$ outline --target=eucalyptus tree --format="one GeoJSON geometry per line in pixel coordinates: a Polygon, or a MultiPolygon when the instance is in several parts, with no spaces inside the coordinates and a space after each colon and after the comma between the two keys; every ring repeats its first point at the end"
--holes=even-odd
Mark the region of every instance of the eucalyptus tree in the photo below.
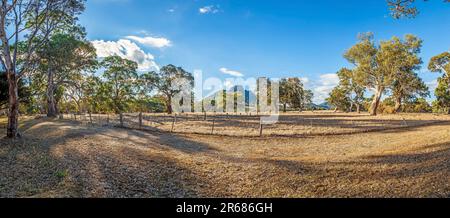
{"type": "Polygon", "coordinates": [[[7,130],[6,134],[8,138],[15,138],[20,136],[18,129],[19,107],[18,82],[24,75],[32,72],[35,65],[35,51],[45,45],[50,35],[62,25],[66,24],[84,10],[84,0],[6,0],[1,2],[0,9],[0,40],[1,42],[0,61],[7,75],[8,83],[8,105],[9,109],[7,130]],[[19,44],[24,44],[24,50],[20,51],[19,44]]]}
{"type": "Polygon", "coordinates": [[[420,50],[422,46],[422,40],[413,35],[406,35],[404,42],[395,37],[392,40],[394,47],[388,49],[389,51],[394,50],[394,52],[388,53],[386,59],[396,59],[394,68],[396,71],[393,75],[391,87],[392,96],[395,102],[395,106],[394,108],[395,112],[400,112],[403,102],[412,99],[419,97],[425,98],[430,94],[427,86],[415,71],[420,70],[422,62],[421,58],[419,56],[420,50]]]}
{"type": "Polygon", "coordinates": [[[351,47],[344,55],[347,60],[355,66],[355,80],[358,84],[374,91],[375,94],[370,107],[370,115],[377,115],[377,110],[383,94],[391,88],[393,82],[397,79],[403,79],[398,77],[402,71],[412,71],[421,63],[421,59],[417,56],[420,51],[421,40],[416,37],[411,35],[407,35],[404,40],[394,37],[390,40],[386,41],[381,41],[379,45],[375,44],[372,33],[366,33],[359,36],[360,40],[357,44],[351,47]]]}
{"type": "Polygon", "coordinates": [[[152,101],[152,96],[157,84],[158,80],[158,78],[156,74],[152,72],[146,72],[148,73],[143,73],[139,76],[137,84],[138,88],[136,98],[136,108],[140,111],[142,112],[144,110],[149,109],[152,101]]]}
{"type": "Polygon", "coordinates": [[[82,73],[85,72],[94,71],[97,65],[96,56],[96,51],[92,44],[84,39],[84,33],[81,32],[76,34],[58,34],[52,35],[47,45],[42,49],[37,52],[40,58],[40,63],[42,71],[46,76],[47,81],[46,89],[47,111],[47,117],[55,117],[58,113],[55,97],[55,91],[59,89],[63,85],[66,87],[76,85],[76,80],[82,80],[82,73]]]}
{"type": "Polygon", "coordinates": [[[348,90],[345,89],[340,86],[336,86],[331,92],[329,96],[326,100],[329,104],[335,107],[335,111],[339,111],[337,110],[344,111],[348,111],[351,105],[351,101],[349,97],[348,90]]]}
{"type": "MultiPolygon", "coordinates": [[[[7,109],[9,95],[8,97],[8,81],[6,73],[0,71],[0,111],[7,109]]],[[[24,79],[20,79],[18,82],[18,88],[19,102],[25,103],[29,103],[32,101],[33,93],[29,83],[24,79]]]]}
{"type": "Polygon", "coordinates": [[[110,105],[117,114],[122,118],[122,113],[127,109],[134,99],[137,92],[137,88],[136,86],[138,78],[137,70],[139,65],[135,62],[130,60],[124,59],[118,56],[111,56],[104,59],[101,64],[105,69],[102,76],[104,80],[104,89],[108,94],[110,100],[110,105]]]}
{"type": "Polygon", "coordinates": [[[304,89],[303,99],[302,104],[302,110],[305,109],[309,108],[313,110],[314,110],[313,105],[312,107],[314,95],[313,91],[308,89],[304,89]]]}
{"type": "Polygon", "coordinates": [[[394,111],[399,112],[401,111],[403,102],[408,101],[412,99],[417,99],[417,97],[424,98],[429,96],[430,94],[428,87],[420,77],[416,73],[412,72],[406,72],[401,72],[397,75],[398,79],[394,80],[392,87],[392,96],[395,102],[394,111]]]}
{"type": "Polygon", "coordinates": [[[286,79],[282,79],[280,82],[280,93],[279,91],[280,98],[280,102],[283,106],[283,112],[286,112],[287,108],[287,104],[294,108],[298,108],[300,111],[303,110],[304,100],[304,94],[305,94],[302,81],[298,78],[288,78],[286,79]]]}
{"type": "MultiPolygon", "coordinates": [[[[375,91],[375,96],[371,106],[370,112],[373,116],[377,114],[377,109],[381,99],[383,93],[388,85],[389,85],[390,81],[385,81],[390,77],[389,72],[380,70],[377,54],[379,53],[379,48],[375,44],[372,33],[368,33],[364,34],[360,34],[358,37],[360,41],[355,45],[350,48],[344,55],[347,60],[355,66],[355,78],[358,84],[359,84],[375,91]]],[[[336,97],[340,96],[342,90],[336,90],[336,97]]]]}
{"type": "MultiPolygon", "coordinates": [[[[415,4],[416,0],[388,0],[388,5],[392,16],[397,19],[405,17],[412,18],[416,17],[419,12],[417,8],[414,4],[415,4]]],[[[445,2],[449,3],[450,1],[450,0],[442,0],[445,2]]],[[[423,0],[426,1],[428,0],[423,0]]]]}
{"type": "Polygon", "coordinates": [[[363,104],[365,91],[365,87],[359,84],[356,80],[356,75],[355,71],[346,68],[342,68],[337,74],[339,78],[340,82],[339,83],[340,88],[342,89],[347,96],[347,98],[350,102],[349,112],[353,110],[353,106],[356,106],[356,110],[359,114],[361,109],[361,105],[363,104]]]}
{"type": "Polygon", "coordinates": [[[442,73],[444,77],[450,78],[450,52],[445,52],[431,58],[428,68],[430,71],[435,72],[442,73]]]}
{"type": "Polygon", "coordinates": [[[437,106],[443,109],[447,109],[448,114],[450,114],[450,52],[445,52],[432,58],[431,59],[429,64],[428,69],[433,72],[437,72],[442,74],[442,76],[438,78],[438,86],[436,90],[435,89],[435,94],[437,98],[437,106]]]}
{"type": "Polygon", "coordinates": [[[159,72],[155,72],[155,71],[147,73],[147,77],[151,83],[153,83],[157,90],[164,96],[165,100],[167,113],[171,114],[173,113],[172,104],[172,98],[177,94],[183,91],[193,91],[191,90],[181,90],[182,84],[174,84],[178,81],[187,81],[192,88],[194,81],[193,75],[182,68],[170,64],[161,68],[159,72]]]}

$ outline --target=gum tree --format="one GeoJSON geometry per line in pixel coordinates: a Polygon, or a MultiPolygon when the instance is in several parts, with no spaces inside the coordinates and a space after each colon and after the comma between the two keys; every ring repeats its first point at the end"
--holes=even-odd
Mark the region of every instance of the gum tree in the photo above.
{"type": "Polygon", "coordinates": [[[119,113],[120,117],[121,125],[123,125],[122,117],[122,113],[127,109],[129,104],[132,102],[137,91],[136,87],[138,76],[137,71],[138,65],[136,62],[124,59],[118,56],[111,56],[106,58],[101,62],[102,66],[106,69],[103,74],[104,83],[105,89],[109,95],[111,106],[118,115],[119,113]]]}
{"type": "Polygon", "coordinates": [[[180,79],[185,79],[193,85],[194,79],[193,75],[182,68],[170,64],[161,68],[159,72],[151,72],[147,73],[147,79],[149,79],[156,88],[164,97],[166,105],[166,109],[168,114],[173,114],[172,103],[172,98],[177,94],[183,91],[173,85],[174,82],[180,79]]]}
{"type": "Polygon", "coordinates": [[[438,86],[436,90],[435,89],[435,94],[437,98],[437,105],[441,108],[447,109],[447,113],[450,114],[450,52],[445,52],[432,58],[431,59],[428,68],[430,71],[440,73],[443,75],[438,78],[438,86]]]}
{"type": "MultiPolygon", "coordinates": [[[[416,0],[388,0],[387,3],[388,3],[389,9],[391,12],[391,16],[397,19],[405,17],[409,18],[413,18],[416,17],[419,12],[417,8],[415,5],[416,0]]],[[[449,3],[450,1],[450,0],[442,0],[445,2],[449,3]]],[[[426,1],[428,0],[423,0],[426,1]]]]}
{"type": "Polygon", "coordinates": [[[417,65],[421,64],[421,60],[418,56],[419,51],[420,52],[421,40],[416,37],[411,35],[407,35],[404,40],[394,37],[390,40],[386,41],[381,41],[379,45],[375,44],[372,33],[367,33],[359,36],[360,41],[349,49],[344,55],[347,60],[355,66],[355,81],[360,85],[374,91],[374,97],[369,109],[370,115],[377,115],[377,110],[384,93],[391,88],[393,82],[397,79],[405,79],[399,76],[402,71],[415,69],[417,65]]]}
{"type": "Polygon", "coordinates": [[[353,111],[353,106],[356,106],[356,111],[360,114],[361,106],[363,103],[364,99],[365,87],[360,85],[356,80],[356,75],[354,71],[346,68],[342,68],[337,74],[340,80],[339,85],[342,90],[344,90],[345,94],[348,96],[348,100],[350,100],[350,104],[349,111],[353,111]]]}
{"type": "Polygon", "coordinates": [[[36,59],[34,59],[35,51],[46,44],[48,38],[60,24],[65,23],[66,15],[75,16],[84,9],[84,0],[3,0],[0,6],[0,40],[1,42],[0,61],[7,75],[8,85],[8,113],[7,138],[15,138],[20,136],[18,129],[19,107],[18,82],[26,74],[32,73],[36,63],[36,59]]]}

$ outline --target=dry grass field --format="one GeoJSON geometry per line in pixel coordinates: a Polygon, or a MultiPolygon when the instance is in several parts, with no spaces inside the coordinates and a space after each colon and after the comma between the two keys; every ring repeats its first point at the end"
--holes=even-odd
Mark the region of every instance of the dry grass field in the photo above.
{"type": "MultiPolygon", "coordinates": [[[[263,136],[284,136],[293,137],[316,136],[351,134],[384,130],[406,128],[430,125],[446,121],[450,121],[450,116],[437,114],[406,114],[370,116],[368,113],[336,113],[329,111],[323,111],[319,112],[287,113],[280,114],[278,123],[271,125],[264,125],[263,130],[263,136]]],[[[143,120],[140,129],[155,130],[166,132],[207,135],[250,137],[260,136],[260,116],[254,115],[220,114],[212,113],[206,114],[186,114],[169,115],[165,114],[143,114],[143,120]]],[[[119,117],[114,115],[102,115],[94,114],[90,116],[84,114],[76,118],[72,115],[64,115],[65,119],[81,122],[85,125],[91,123],[91,118],[93,124],[102,126],[108,123],[113,126],[119,125],[119,117]]],[[[126,114],[124,117],[124,125],[127,127],[137,129],[139,128],[139,118],[138,114],[126,114]]]]}
{"type": "MultiPolygon", "coordinates": [[[[264,137],[257,137],[257,119],[250,117],[244,122],[242,118],[233,117],[215,121],[217,135],[207,135],[211,123],[202,119],[178,121],[174,133],[169,132],[170,116],[163,123],[161,115],[150,117],[151,121],[146,123],[144,130],[126,129],[100,125],[88,125],[70,120],[24,118],[21,127],[24,137],[15,141],[0,139],[0,197],[450,197],[450,118],[443,115],[419,114],[383,115],[374,118],[366,115],[324,113],[285,114],[281,118],[281,122],[266,129],[264,137]],[[296,136],[292,137],[279,137],[275,135],[296,136]]],[[[4,126],[5,119],[1,119],[0,127],[4,126]]]]}

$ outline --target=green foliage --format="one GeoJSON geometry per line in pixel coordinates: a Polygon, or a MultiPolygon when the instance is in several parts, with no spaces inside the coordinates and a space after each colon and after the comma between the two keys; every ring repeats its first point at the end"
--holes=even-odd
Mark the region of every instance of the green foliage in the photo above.
{"type": "Polygon", "coordinates": [[[104,58],[102,65],[106,69],[103,74],[104,82],[104,86],[101,87],[102,91],[106,92],[105,95],[111,99],[110,104],[111,108],[113,108],[116,113],[121,113],[128,109],[130,105],[135,99],[134,97],[137,92],[137,82],[138,76],[136,71],[138,67],[137,63],[117,56],[112,56],[104,58]]]}
{"type": "Polygon", "coordinates": [[[428,68],[431,72],[437,72],[445,74],[448,77],[450,77],[450,52],[445,52],[443,53],[431,58],[428,68]]]}
{"type": "Polygon", "coordinates": [[[62,180],[68,177],[69,176],[69,172],[66,168],[65,170],[57,170],[55,173],[55,175],[58,179],[62,180]]]}
{"type": "Polygon", "coordinates": [[[357,76],[354,71],[346,68],[342,68],[337,74],[339,78],[340,82],[339,81],[339,86],[345,94],[350,102],[349,101],[350,106],[349,111],[353,111],[353,106],[356,106],[358,111],[359,110],[364,99],[365,87],[359,84],[356,80],[357,76]]]}
{"type": "Polygon", "coordinates": [[[301,111],[305,109],[305,107],[311,104],[313,96],[311,91],[305,90],[302,81],[298,78],[289,78],[280,80],[280,90],[279,94],[280,98],[280,102],[283,106],[283,110],[285,113],[288,105],[292,108],[297,109],[301,111]]]}
{"type": "MultiPolygon", "coordinates": [[[[391,16],[397,19],[405,17],[408,18],[413,18],[417,16],[419,12],[417,8],[418,7],[413,6],[416,1],[417,0],[390,0],[386,1],[388,2],[389,9],[391,12],[391,16]]],[[[445,2],[450,2],[450,0],[442,0],[445,2]]],[[[426,1],[428,0],[423,0],[426,1]]]]}
{"type": "Polygon", "coordinates": [[[438,79],[438,86],[436,89],[435,94],[437,98],[435,107],[436,106],[438,110],[443,111],[444,111],[450,114],[450,81],[449,77],[442,77],[438,79]]]}
{"type": "Polygon", "coordinates": [[[438,86],[435,91],[435,94],[437,98],[436,102],[434,102],[433,107],[435,111],[443,111],[450,114],[450,52],[445,52],[432,58],[431,58],[428,69],[433,72],[443,73],[442,77],[438,77],[438,86]]]}
{"type": "MultiPolygon", "coordinates": [[[[150,72],[145,75],[145,81],[155,86],[162,96],[164,96],[167,113],[171,114],[172,112],[171,101],[174,96],[182,91],[180,88],[181,87],[188,84],[176,84],[180,82],[186,82],[190,84],[192,88],[194,82],[194,78],[192,74],[184,70],[183,68],[172,65],[168,65],[161,68],[159,73],[155,72],[150,72]]],[[[192,90],[184,90],[187,91],[192,92],[192,90]]]]}
{"type": "Polygon", "coordinates": [[[344,111],[348,111],[348,110],[350,106],[350,101],[351,101],[348,96],[348,92],[344,89],[343,88],[338,86],[339,87],[335,87],[330,94],[330,97],[325,100],[330,104],[330,105],[335,107],[336,110],[344,111]]]}
{"type": "Polygon", "coordinates": [[[428,113],[433,111],[433,109],[431,105],[429,104],[425,98],[417,98],[413,100],[406,102],[404,108],[404,112],[411,113],[428,113]]]}
{"type": "MultiPolygon", "coordinates": [[[[32,88],[27,83],[25,79],[20,79],[18,82],[18,87],[19,101],[25,106],[21,107],[21,113],[28,113],[33,112],[27,109],[31,106],[32,106],[33,101],[32,96],[32,88]]],[[[8,99],[9,95],[7,76],[5,72],[0,72],[0,110],[6,108],[8,104],[8,99]]]]}
{"type": "Polygon", "coordinates": [[[404,41],[395,36],[391,40],[385,41],[381,41],[378,47],[374,42],[372,33],[367,33],[359,36],[360,40],[356,45],[347,50],[344,56],[349,62],[355,65],[353,77],[354,82],[360,86],[375,90],[375,96],[371,105],[370,111],[372,115],[376,115],[378,106],[383,94],[389,89],[395,86],[400,90],[397,94],[403,98],[403,94],[407,96],[417,92],[416,88],[422,89],[421,84],[417,86],[406,85],[402,83],[407,74],[414,75],[413,71],[419,69],[422,62],[418,55],[422,44],[420,39],[412,35],[406,35],[404,41]]]}
{"type": "Polygon", "coordinates": [[[395,113],[395,101],[392,97],[388,97],[390,98],[387,98],[382,101],[377,109],[377,112],[381,114],[391,114],[395,113]]]}

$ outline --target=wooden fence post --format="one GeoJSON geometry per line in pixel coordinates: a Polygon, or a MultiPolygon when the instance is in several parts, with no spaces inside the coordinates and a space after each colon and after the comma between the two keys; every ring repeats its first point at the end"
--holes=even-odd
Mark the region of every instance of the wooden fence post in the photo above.
{"type": "Polygon", "coordinates": [[[259,135],[261,138],[263,135],[263,124],[264,123],[260,122],[259,135]]]}
{"type": "Polygon", "coordinates": [[[214,135],[215,122],[215,118],[213,118],[212,125],[211,135],[214,135]]]}
{"type": "Polygon", "coordinates": [[[172,134],[174,130],[174,126],[176,121],[176,114],[174,114],[173,120],[171,128],[171,132],[172,134]]]}
{"type": "Polygon", "coordinates": [[[143,117],[142,116],[142,112],[140,112],[139,115],[139,128],[142,129],[142,123],[143,117]]]}

